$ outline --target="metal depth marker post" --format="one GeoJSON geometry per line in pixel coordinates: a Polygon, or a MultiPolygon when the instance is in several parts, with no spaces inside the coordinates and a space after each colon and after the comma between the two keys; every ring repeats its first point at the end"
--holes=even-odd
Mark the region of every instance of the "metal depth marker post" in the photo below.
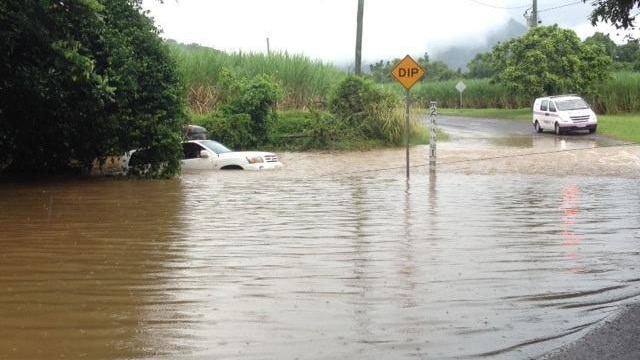
{"type": "Polygon", "coordinates": [[[436,132],[437,110],[437,101],[431,101],[430,106],[430,115],[429,119],[430,129],[430,149],[429,166],[430,172],[435,172],[436,166],[436,132]]]}

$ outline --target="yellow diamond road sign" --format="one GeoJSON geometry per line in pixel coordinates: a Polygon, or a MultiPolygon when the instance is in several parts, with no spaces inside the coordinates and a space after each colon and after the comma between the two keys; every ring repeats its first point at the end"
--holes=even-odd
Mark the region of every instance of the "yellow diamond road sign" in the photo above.
{"type": "Polygon", "coordinates": [[[426,70],[421,67],[421,66],[408,55],[391,71],[394,78],[404,86],[406,90],[410,90],[415,84],[425,76],[426,70]]]}

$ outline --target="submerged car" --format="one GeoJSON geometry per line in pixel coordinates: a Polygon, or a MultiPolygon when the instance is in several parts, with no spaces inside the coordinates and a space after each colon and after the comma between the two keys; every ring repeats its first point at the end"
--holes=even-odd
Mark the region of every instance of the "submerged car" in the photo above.
{"type": "MultiPolygon", "coordinates": [[[[282,164],[274,153],[257,151],[233,151],[220,143],[212,140],[190,140],[182,142],[183,154],[181,161],[181,168],[186,171],[193,170],[270,170],[282,168],[282,164]]],[[[144,174],[150,170],[149,160],[152,153],[149,149],[142,149],[129,151],[122,159],[122,165],[123,173],[128,173],[131,168],[138,167],[140,172],[144,174]]]]}
{"type": "Polygon", "coordinates": [[[218,142],[211,140],[190,140],[183,143],[183,158],[181,161],[182,169],[187,170],[198,170],[202,169],[219,170],[265,170],[278,169],[282,168],[282,164],[274,153],[255,151],[233,151],[218,142]]]}
{"type": "Polygon", "coordinates": [[[597,128],[597,117],[585,100],[576,95],[561,95],[557,96],[542,97],[535,100],[533,107],[533,118],[532,120],[534,128],[539,134],[545,131],[553,131],[557,136],[569,131],[586,130],[593,134],[597,128]]]}

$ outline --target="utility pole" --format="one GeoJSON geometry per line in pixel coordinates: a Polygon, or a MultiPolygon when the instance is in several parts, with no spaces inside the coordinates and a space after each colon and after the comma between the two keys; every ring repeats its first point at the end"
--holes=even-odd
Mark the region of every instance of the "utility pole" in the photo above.
{"type": "Polygon", "coordinates": [[[537,0],[533,0],[532,8],[532,12],[531,27],[537,27],[538,23],[538,13],[537,0]]]}
{"type": "Polygon", "coordinates": [[[359,76],[361,73],[362,44],[363,20],[364,0],[358,0],[357,21],[356,47],[355,56],[355,74],[359,76]]]}

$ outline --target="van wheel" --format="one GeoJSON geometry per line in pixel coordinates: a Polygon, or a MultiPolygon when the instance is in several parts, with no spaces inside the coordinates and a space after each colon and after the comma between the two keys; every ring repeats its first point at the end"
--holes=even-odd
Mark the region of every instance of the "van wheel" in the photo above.
{"type": "Polygon", "coordinates": [[[556,121],[555,126],[555,134],[557,135],[561,135],[562,133],[562,131],[558,123],[556,121]]]}
{"type": "Polygon", "coordinates": [[[536,120],[534,124],[534,129],[535,129],[537,133],[542,133],[543,131],[543,130],[540,125],[538,121],[536,120]]]}
{"type": "Polygon", "coordinates": [[[594,128],[591,128],[588,130],[590,134],[595,133],[596,131],[596,127],[592,127],[594,128]]]}

